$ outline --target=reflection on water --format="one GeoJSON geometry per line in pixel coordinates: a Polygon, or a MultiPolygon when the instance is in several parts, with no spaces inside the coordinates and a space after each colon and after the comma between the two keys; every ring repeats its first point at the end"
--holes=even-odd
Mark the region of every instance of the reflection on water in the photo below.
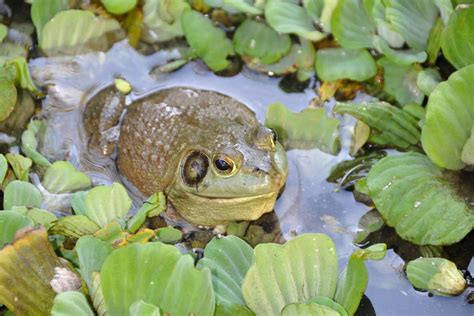
{"type": "MultiPolygon", "coordinates": [[[[80,124],[85,103],[95,92],[112,83],[114,78],[119,77],[129,80],[134,90],[128,98],[128,102],[164,87],[183,86],[213,90],[229,95],[250,106],[256,113],[259,119],[263,121],[267,106],[274,102],[282,102],[294,111],[303,110],[315,95],[311,89],[301,93],[286,94],[278,88],[278,79],[245,71],[234,77],[219,77],[207,71],[198,63],[193,63],[176,72],[169,74],[150,73],[151,69],[163,63],[166,56],[161,53],[146,57],[137,54],[124,43],[119,43],[108,54],[98,53],[75,58],[73,63],[66,58],[48,59],[40,58],[32,62],[32,74],[41,85],[49,85],[49,94],[44,103],[43,115],[48,118],[51,125],[42,149],[50,158],[70,160],[91,175],[96,183],[105,183],[118,179],[113,161],[90,156],[85,149],[84,132],[80,124]]],[[[355,249],[351,242],[360,217],[368,211],[368,207],[354,201],[352,193],[338,189],[336,184],[329,183],[325,180],[334,165],[348,158],[346,138],[342,140],[343,149],[337,157],[316,150],[292,150],[288,152],[289,164],[289,178],[284,192],[277,202],[275,209],[285,238],[290,238],[294,233],[321,232],[330,235],[336,243],[342,266],[350,253],[355,249]]],[[[397,254],[390,250],[385,259],[379,262],[368,262],[369,282],[367,293],[378,315],[470,315],[473,309],[463,301],[463,297],[451,298],[431,297],[413,290],[403,274],[403,262],[397,254]]],[[[178,51],[170,54],[178,57],[178,51]]]]}

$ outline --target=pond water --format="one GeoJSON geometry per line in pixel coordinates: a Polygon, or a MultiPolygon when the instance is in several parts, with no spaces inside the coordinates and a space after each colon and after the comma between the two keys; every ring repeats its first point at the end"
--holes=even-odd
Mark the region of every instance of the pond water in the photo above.
{"type": "MultiPolygon", "coordinates": [[[[268,105],[275,102],[282,102],[295,112],[306,108],[315,95],[311,88],[302,93],[285,93],[278,86],[279,79],[246,71],[232,77],[220,77],[208,71],[200,63],[192,63],[173,73],[163,74],[152,70],[170,56],[179,57],[179,51],[159,52],[147,57],[140,55],[123,42],[117,44],[107,53],[98,53],[72,58],[35,59],[30,63],[34,79],[40,84],[49,86],[48,95],[43,102],[43,116],[48,118],[50,126],[41,150],[51,159],[67,159],[92,176],[96,184],[107,183],[119,179],[112,160],[99,159],[87,152],[84,131],[80,125],[83,109],[88,99],[98,91],[111,84],[114,78],[123,78],[130,82],[134,90],[128,97],[129,102],[162,88],[176,86],[184,86],[217,91],[233,97],[246,104],[255,111],[259,119],[263,122],[268,105]]],[[[341,127],[342,150],[336,157],[317,150],[292,150],[288,151],[289,165],[289,178],[284,192],[276,203],[275,210],[284,237],[288,239],[293,235],[308,232],[320,232],[330,235],[336,243],[341,267],[356,247],[351,243],[361,216],[369,210],[368,206],[355,201],[351,192],[339,189],[337,185],[325,181],[332,167],[343,160],[349,159],[348,146],[350,127],[341,127]]],[[[403,271],[404,262],[394,251],[389,250],[384,261],[366,263],[369,270],[369,283],[366,293],[378,315],[472,315],[472,307],[465,303],[463,296],[452,298],[432,297],[414,290],[405,278],[403,271]]],[[[136,191],[131,193],[136,199],[140,198],[136,191]]]]}

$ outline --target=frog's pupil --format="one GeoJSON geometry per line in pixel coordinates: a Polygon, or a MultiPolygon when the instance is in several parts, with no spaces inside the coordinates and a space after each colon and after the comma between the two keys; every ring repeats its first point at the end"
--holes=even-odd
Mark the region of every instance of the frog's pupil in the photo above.
{"type": "Polygon", "coordinates": [[[215,162],[216,168],[222,171],[226,171],[230,169],[230,165],[223,159],[217,159],[215,162]]]}

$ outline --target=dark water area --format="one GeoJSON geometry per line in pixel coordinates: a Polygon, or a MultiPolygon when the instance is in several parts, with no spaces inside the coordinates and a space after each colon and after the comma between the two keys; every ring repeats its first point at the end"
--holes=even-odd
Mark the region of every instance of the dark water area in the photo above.
{"type": "MultiPolygon", "coordinates": [[[[82,112],[86,103],[94,94],[112,83],[115,78],[123,78],[131,83],[133,91],[128,97],[128,103],[163,88],[182,86],[217,91],[235,98],[252,108],[263,123],[268,105],[275,102],[281,102],[294,111],[304,110],[316,95],[313,89],[307,89],[301,93],[285,93],[279,87],[279,78],[273,78],[245,70],[234,77],[220,77],[208,71],[200,63],[192,63],[175,72],[166,75],[155,70],[170,56],[179,57],[179,52],[159,52],[147,57],[140,55],[122,42],[118,44],[108,53],[97,53],[71,58],[36,59],[31,62],[32,73],[35,80],[44,86],[49,86],[49,94],[43,102],[43,114],[49,121],[50,127],[45,137],[42,150],[49,158],[70,160],[94,179],[95,184],[107,183],[119,179],[112,161],[90,156],[86,148],[84,131],[81,126],[82,112]]],[[[317,150],[288,150],[289,176],[285,190],[277,202],[275,209],[284,238],[288,239],[297,234],[312,232],[326,233],[336,242],[341,271],[348,257],[357,247],[351,243],[358,228],[359,219],[371,208],[355,201],[352,192],[345,191],[336,184],[325,181],[332,167],[343,160],[350,159],[349,152],[351,126],[350,121],[343,123],[341,129],[341,150],[337,157],[317,150]]],[[[403,270],[404,262],[391,248],[383,261],[365,263],[369,270],[369,282],[366,294],[378,315],[472,315],[474,308],[464,301],[465,295],[453,298],[432,297],[414,290],[405,277],[403,270]]],[[[329,108],[334,104],[330,102],[325,106],[329,108]]],[[[360,316],[369,313],[361,311],[360,316]]],[[[470,270],[474,268],[471,261],[470,270]]]]}

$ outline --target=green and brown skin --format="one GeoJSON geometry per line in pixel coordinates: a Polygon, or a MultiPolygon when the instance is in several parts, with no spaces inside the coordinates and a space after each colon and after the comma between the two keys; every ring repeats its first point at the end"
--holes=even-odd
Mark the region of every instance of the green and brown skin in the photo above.
{"type": "MultiPolygon", "coordinates": [[[[242,103],[216,92],[186,88],[166,89],[134,103],[128,107],[122,119],[117,147],[119,172],[124,176],[146,196],[162,190],[180,215],[189,222],[199,225],[213,226],[235,220],[255,220],[263,214],[272,210],[276,199],[287,178],[287,163],[285,151],[275,138],[271,130],[261,125],[252,111],[242,103]]],[[[91,145],[100,143],[96,134],[117,124],[124,106],[119,93],[111,91],[108,95],[99,96],[98,101],[90,102],[85,114],[85,125],[91,136],[91,145]]]]}

